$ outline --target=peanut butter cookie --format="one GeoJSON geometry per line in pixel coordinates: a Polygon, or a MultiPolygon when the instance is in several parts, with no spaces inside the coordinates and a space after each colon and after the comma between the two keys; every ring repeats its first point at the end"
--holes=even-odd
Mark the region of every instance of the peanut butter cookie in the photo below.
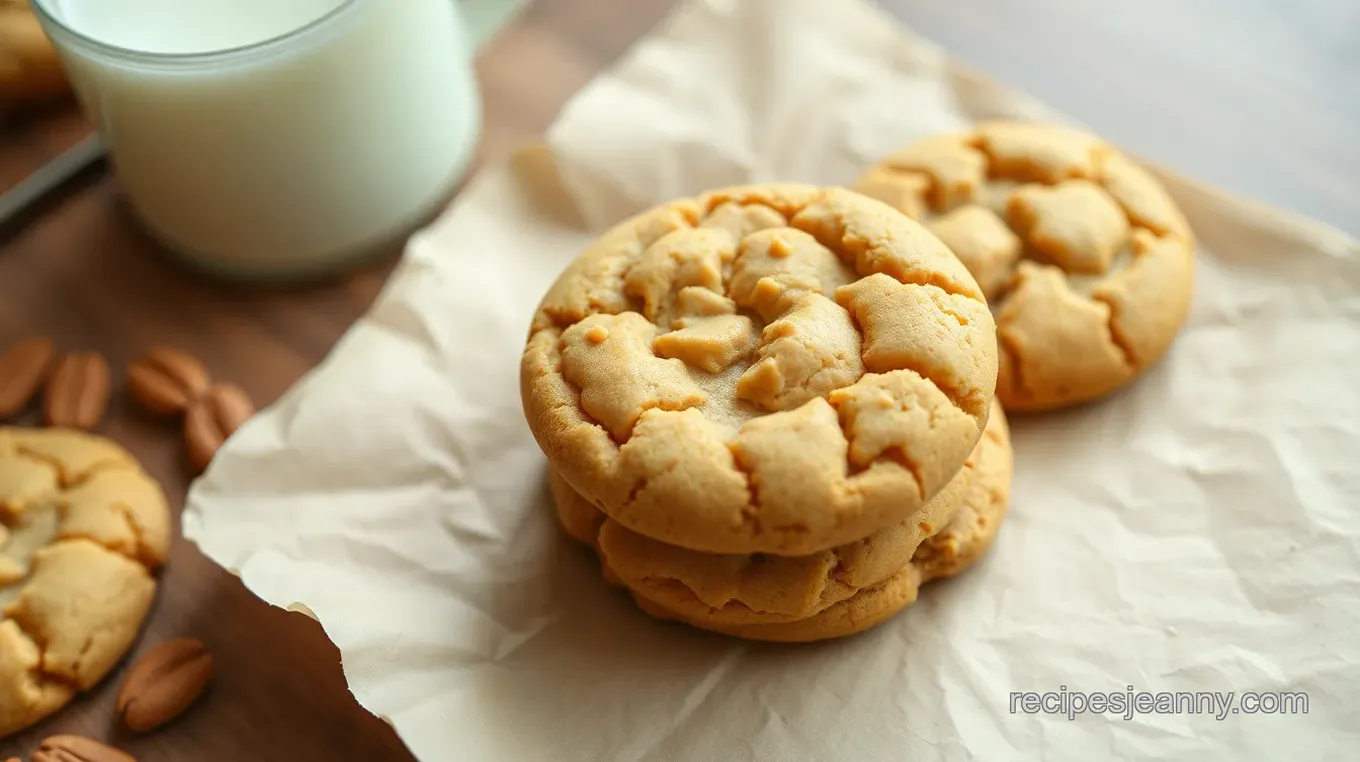
{"type": "Polygon", "coordinates": [[[721,610],[697,613],[691,605],[676,606],[673,598],[653,598],[651,589],[630,589],[633,599],[643,611],[656,618],[680,621],[696,627],[751,640],[786,642],[805,642],[849,636],[885,622],[916,600],[922,583],[956,575],[980,559],[990,547],[1008,510],[1013,460],[1006,426],[989,426],[971,462],[968,485],[956,511],[944,529],[923,542],[907,564],[883,580],[800,620],[777,622],[734,622],[720,615],[721,610]]]}
{"type": "Polygon", "coordinates": [[[162,489],[125,450],[102,438],[69,430],[0,428],[0,623],[0,738],[56,712],[78,692],[92,688],[116,665],[136,637],[156,592],[154,573],[165,560],[170,540],[170,514],[162,489]]]}
{"type": "MultiPolygon", "coordinates": [[[[892,525],[864,539],[812,555],[796,557],[713,554],[683,549],[641,536],[608,519],[573,490],[554,472],[551,478],[559,519],[569,535],[599,550],[608,569],[628,588],[672,611],[712,623],[738,625],[779,623],[806,619],[864,590],[880,585],[900,572],[913,559],[918,547],[910,541],[917,533],[903,524],[892,525]]],[[[928,525],[918,528],[929,535],[949,536],[959,511],[977,513],[974,506],[963,507],[965,500],[974,499],[974,482],[978,473],[993,475],[1009,460],[1009,440],[1003,412],[995,405],[984,436],[958,475],[928,503],[928,525]]]]}
{"type": "Polygon", "coordinates": [[[656,207],[616,226],[575,260],[551,287],[534,317],[521,365],[521,391],[528,424],[553,467],[594,506],[632,532],[679,547],[715,553],[808,555],[858,540],[895,523],[914,527],[905,542],[920,543],[927,503],[953,478],[980,438],[993,398],[997,369],[996,327],[978,285],[955,255],[925,228],[883,203],[843,189],[788,185],[720,190],[656,207]]]}
{"type": "Polygon", "coordinates": [[[989,300],[995,313],[1001,353],[997,395],[1009,412],[1054,410],[1098,399],[1125,385],[1164,356],[1187,317],[1193,286],[1194,255],[1191,229],[1171,198],[1151,175],[1095,136],[1063,127],[998,122],[982,124],[970,133],[935,137],[906,147],[865,172],[854,188],[882,200],[924,223],[965,262],[989,300]]]}

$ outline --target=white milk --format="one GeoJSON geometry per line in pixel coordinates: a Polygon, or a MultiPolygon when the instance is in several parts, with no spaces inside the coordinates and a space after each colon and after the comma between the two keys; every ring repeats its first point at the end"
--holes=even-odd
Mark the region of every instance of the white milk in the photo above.
{"type": "Polygon", "coordinates": [[[174,249],[213,269],[250,274],[288,274],[331,269],[405,233],[443,198],[465,169],[477,139],[481,113],[469,48],[454,0],[36,0],[85,108],[102,130],[124,193],[150,230],[174,249]]]}

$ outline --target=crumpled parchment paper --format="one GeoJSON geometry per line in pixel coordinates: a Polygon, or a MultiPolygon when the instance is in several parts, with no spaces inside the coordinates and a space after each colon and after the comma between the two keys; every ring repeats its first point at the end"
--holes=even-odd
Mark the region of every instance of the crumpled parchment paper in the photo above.
{"type": "Polygon", "coordinates": [[[990,555],[963,577],[927,587],[918,603],[887,625],[851,640],[799,647],[755,646],[651,621],[602,581],[590,555],[560,539],[547,503],[544,463],[521,417],[517,364],[534,304],[561,268],[600,228],[659,201],[734,182],[786,180],[847,184],[864,165],[913,138],[993,116],[1062,120],[1040,104],[954,66],[938,50],[858,0],[709,0],[689,3],[567,106],[542,149],[485,170],[442,219],[418,236],[379,301],[317,370],[235,436],[190,494],[184,532],[268,603],[310,609],[339,648],[352,692],[365,707],[390,721],[421,760],[681,760],[1350,759],[1360,745],[1360,329],[1360,243],[1330,228],[1161,174],[1193,224],[1201,246],[1194,313],[1169,358],[1129,390],[1089,409],[1013,422],[1017,469],[1011,513],[990,555]],[[1162,692],[1211,692],[1223,707],[1202,713],[1142,711],[1162,692]],[[1092,692],[1117,693],[1137,711],[1065,712],[1092,692]],[[1025,713],[1023,692],[1056,694],[1043,702],[1059,713],[1025,713]],[[1306,693],[1307,712],[1278,701],[1278,692],[1306,693]],[[1255,714],[1247,692],[1270,693],[1255,714]]]}

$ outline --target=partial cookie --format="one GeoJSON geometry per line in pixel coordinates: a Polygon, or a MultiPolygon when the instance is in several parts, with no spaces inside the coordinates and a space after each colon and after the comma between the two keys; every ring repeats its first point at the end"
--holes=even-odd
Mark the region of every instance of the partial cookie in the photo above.
{"type": "Polygon", "coordinates": [[[916,600],[921,585],[935,579],[954,576],[979,560],[990,547],[1007,512],[1013,464],[1008,434],[1003,427],[989,428],[980,449],[970,487],[958,511],[943,531],[922,543],[908,565],[880,584],[866,588],[808,618],[790,622],[759,624],[734,624],[716,621],[714,617],[682,613],[635,590],[631,591],[635,601],[643,611],[656,618],[681,621],[693,626],[750,640],[785,642],[803,642],[845,637],[868,629],[886,621],[916,600]]]}
{"type": "Polygon", "coordinates": [[[7,105],[15,105],[62,95],[68,92],[67,81],[59,59],[30,8],[27,0],[0,0],[0,111],[7,105]]]}
{"type": "Polygon", "coordinates": [[[59,709],[77,692],[94,687],[117,663],[135,639],[156,594],[155,570],[165,561],[170,541],[170,513],[162,489],[124,449],[96,436],[58,429],[0,429],[0,580],[0,737],[27,727],[59,709]]]}
{"type": "Polygon", "coordinates": [[[998,364],[994,322],[975,279],[939,239],[884,203],[844,190],[791,185],[726,189],[662,205],[612,228],[567,268],[540,303],[521,362],[521,388],[526,417],[549,462],[591,503],[625,528],[671,545],[713,553],[808,555],[861,539],[895,523],[915,528],[905,542],[920,543],[928,502],[953,478],[980,438],[993,396],[998,364]]]}
{"type": "MultiPolygon", "coordinates": [[[[604,522],[592,537],[610,570],[631,589],[673,611],[715,623],[739,625],[787,622],[804,619],[891,578],[910,562],[919,545],[912,540],[921,532],[930,535],[945,531],[959,512],[976,510],[962,505],[971,496],[976,473],[991,473],[999,463],[1010,461],[1004,413],[997,406],[991,414],[986,433],[958,475],[928,504],[926,526],[914,527],[897,524],[879,531],[862,540],[807,556],[789,556],[712,554],[678,548],[644,537],[606,519],[567,486],[555,488],[559,517],[593,514],[604,522]]],[[[565,484],[556,474],[554,481],[565,484]]]]}
{"type": "Polygon", "coordinates": [[[997,396],[1010,412],[1054,410],[1101,398],[1131,381],[1164,357],[1187,317],[1193,286],[1194,254],[1191,228],[1168,194],[1150,174],[1097,137],[1065,127],[1017,123],[984,123],[969,133],[931,138],[905,148],[865,172],[854,186],[922,221],[957,254],[977,280],[994,309],[1001,351],[997,396]]]}
{"type": "Polygon", "coordinates": [[[0,619],[0,738],[10,735],[54,713],[71,700],[76,690],[72,685],[44,674],[41,669],[42,653],[34,640],[22,631],[14,621],[0,619]]]}
{"type": "Polygon", "coordinates": [[[549,470],[549,486],[559,523],[569,537],[592,548],[597,549],[600,530],[607,517],[587,500],[574,490],[556,470],[549,470]]]}

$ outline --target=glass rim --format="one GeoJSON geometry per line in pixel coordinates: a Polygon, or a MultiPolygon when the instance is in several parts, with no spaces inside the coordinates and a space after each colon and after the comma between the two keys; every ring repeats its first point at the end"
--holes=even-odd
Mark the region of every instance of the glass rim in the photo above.
{"type": "Polygon", "coordinates": [[[309,35],[331,24],[335,20],[362,0],[341,0],[340,4],[304,25],[259,41],[232,47],[186,53],[171,53],[140,50],[106,42],[74,28],[48,6],[60,4],[58,0],[31,0],[30,7],[43,24],[52,28],[103,55],[142,63],[168,65],[211,63],[230,60],[257,53],[263,53],[282,47],[295,39],[309,35]]]}

